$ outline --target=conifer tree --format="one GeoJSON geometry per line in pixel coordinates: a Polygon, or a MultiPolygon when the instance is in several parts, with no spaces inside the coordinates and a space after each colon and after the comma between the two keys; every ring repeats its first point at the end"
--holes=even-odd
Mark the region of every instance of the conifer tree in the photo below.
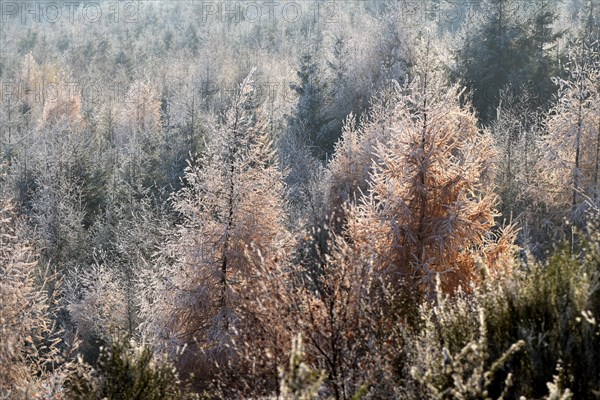
{"type": "Polygon", "coordinates": [[[536,179],[535,168],[540,158],[539,139],[541,135],[540,120],[543,114],[530,111],[529,106],[532,99],[528,92],[524,91],[520,96],[515,96],[511,89],[500,92],[500,103],[495,121],[491,124],[490,129],[498,152],[497,165],[497,189],[501,202],[500,210],[505,218],[517,218],[531,206],[531,187],[536,179]]]}
{"type": "Polygon", "coordinates": [[[489,133],[479,131],[473,111],[460,105],[461,91],[456,87],[444,91],[435,87],[433,74],[425,73],[406,89],[398,93],[399,100],[394,112],[393,124],[390,128],[394,133],[389,143],[376,147],[376,156],[368,192],[357,207],[352,207],[348,225],[348,234],[362,251],[373,254],[377,268],[397,285],[406,284],[410,287],[417,287],[429,297],[434,292],[436,275],[440,275],[444,289],[452,291],[461,285],[465,290],[477,277],[476,259],[479,255],[493,268],[503,268],[505,259],[500,260],[506,247],[510,247],[510,235],[503,235],[498,243],[492,242],[496,200],[490,186],[494,174],[493,163],[495,152],[489,133]]]}
{"type": "Polygon", "coordinates": [[[482,2],[480,11],[463,27],[462,38],[456,53],[458,69],[455,73],[465,86],[474,91],[473,104],[479,113],[480,119],[486,123],[493,120],[500,100],[499,93],[508,86],[518,95],[523,88],[530,86],[534,97],[531,108],[546,104],[555,88],[547,75],[555,69],[558,60],[553,49],[560,35],[553,31],[552,24],[557,18],[555,6],[545,0],[539,0],[534,4],[511,0],[487,0],[482,2]]]}
{"type": "Polygon", "coordinates": [[[332,148],[335,138],[330,137],[330,133],[327,125],[332,121],[327,112],[331,101],[329,89],[322,76],[322,70],[316,55],[313,50],[308,50],[301,55],[297,72],[298,82],[289,86],[298,96],[298,103],[289,118],[288,123],[289,133],[298,137],[307,142],[316,157],[323,158],[327,150],[332,148]]]}
{"type": "Polygon", "coordinates": [[[261,110],[253,103],[253,88],[250,75],[243,82],[233,97],[232,104],[213,134],[208,136],[206,152],[188,166],[185,175],[185,187],[173,196],[174,206],[181,216],[181,222],[162,250],[158,262],[160,269],[155,280],[156,297],[146,310],[148,318],[147,331],[173,354],[178,346],[188,346],[191,350],[182,358],[187,367],[206,365],[206,361],[230,362],[236,347],[236,339],[260,328],[244,327],[248,320],[242,311],[250,302],[264,300],[268,293],[254,291],[259,285],[261,273],[260,268],[251,266],[273,265],[273,259],[283,261],[282,251],[288,234],[284,225],[283,176],[278,167],[277,158],[265,129],[266,121],[261,110]]]}
{"type": "Polygon", "coordinates": [[[58,361],[56,343],[52,341],[56,332],[50,309],[51,303],[46,288],[40,286],[40,278],[43,274],[38,267],[37,254],[23,236],[22,225],[11,201],[2,193],[2,201],[0,207],[0,364],[0,396],[4,398],[19,399],[40,398],[43,389],[41,383],[49,375],[47,366],[58,361]]]}
{"type": "Polygon", "coordinates": [[[144,133],[152,133],[156,134],[160,129],[160,101],[158,93],[156,89],[151,83],[143,81],[135,81],[132,85],[127,94],[121,116],[123,123],[130,131],[130,135],[138,136],[144,133]]]}
{"type": "Polygon", "coordinates": [[[392,130],[394,114],[393,89],[385,92],[374,100],[369,113],[357,123],[352,114],[346,119],[340,139],[336,145],[334,155],[328,167],[330,173],[327,182],[327,211],[334,214],[335,219],[344,220],[344,206],[346,202],[356,202],[368,189],[368,183],[372,172],[373,162],[377,157],[375,150],[378,145],[386,145],[393,134],[392,130]]]}
{"type": "Polygon", "coordinates": [[[574,10],[573,14],[578,16],[579,33],[577,32],[576,36],[579,40],[583,40],[588,47],[598,50],[599,46],[598,40],[600,39],[600,3],[596,0],[584,0],[582,1],[573,1],[574,10]]]}
{"type": "Polygon", "coordinates": [[[558,102],[548,114],[547,125],[548,134],[543,139],[545,157],[541,160],[539,169],[541,173],[539,194],[547,205],[558,214],[557,219],[566,217],[577,225],[582,222],[583,212],[591,206],[598,204],[600,167],[600,118],[599,99],[600,66],[594,52],[581,40],[571,48],[567,67],[568,79],[557,79],[559,87],[558,102]]]}
{"type": "Polygon", "coordinates": [[[535,108],[532,106],[546,106],[554,93],[556,88],[552,81],[552,77],[558,72],[559,61],[562,56],[557,49],[557,44],[559,40],[563,35],[561,31],[555,31],[554,25],[558,18],[557,6],[554,2],[547,0],[537,0],[535,4],[535,10],[534,15],[528,19],[534,21],[528,31],[526,52],[530,60],[524,71],[531,82],[533,98],[531,98],[531,104],[530,108],[535,108]]]}

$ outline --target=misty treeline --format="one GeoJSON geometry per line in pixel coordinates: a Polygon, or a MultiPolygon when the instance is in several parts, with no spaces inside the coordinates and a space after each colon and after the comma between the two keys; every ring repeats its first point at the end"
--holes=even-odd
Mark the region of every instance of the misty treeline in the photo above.
{"type": "Polygon", "coordinates": [[[173,399],[214,398],[348,399],[417,398],[594,398],[600,394],[600,238],[598,231],[600,156],[600,1],[594,0],[506,0],[430,1],[260,2],[150,1],[82,3],[56,14],[58,5],[2,1],[0,77],[0,399],[173,399]]]}

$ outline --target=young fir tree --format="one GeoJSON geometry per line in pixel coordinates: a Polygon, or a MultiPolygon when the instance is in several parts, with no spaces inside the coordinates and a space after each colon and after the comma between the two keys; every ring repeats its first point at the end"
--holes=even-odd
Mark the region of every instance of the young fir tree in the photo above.
{"type": "Polygon", "coordinates": [[[331,100],[330,91],[327,84],[322,77],[322,70],[317,59],[317,55],[314,51],[310,50],[302,54],[297,72],[298,82],[289,86],[298,96],[298,102],[291,115],[288,119],[289,134],[297,136],[307,142],[317,157],[323,158],[328,150],[331,150],[336,139],[328,127],[332,119],[328,113],[331,100]]]}
{"type": "Polygon", "coordinates": [[[530,86],[534,96],[532,106],[545,105],[555,87],[545,74],[554,70],[558,61],[552,49],[559,37],[552,29],[552,24],[556,19],[557,14],[553,5],[544,0],[539,0],[534,4],[511,0],[486,0],[482,2],[480,11],[474,15],[474,19],[466,22],[460,35],[458,51],[456,51],[457,67],[456,76],[470,89],[474,91],[473,104],[479,113],[482,122],[491,122],[495,117],[500,98],[499,93],[509,84],[518,95],[521,88],[530,86]]]}
{"type": "Polygon", "coordinates": [[[446,90],[435,84],[433,74],[426,73],[399,92],[391,129],[394,133],[387,145],[378,146],[368,191],[358,206],[350,208],[351,217],[348,222],[348,234],[362,251],[372,254],[378,269],[396,284],[419,288],[422,293],[431,296],[435,289],[436,274],[440,275],[443,289],[453,291],[459,286],[466,288],[477,278],[476,258],[481,257],[492,268],[504,268],[503,252],[510,243],[510,235],[502,235],[499,243],[491,240],[494,223],[496,200],[490,186],[494,176],[493,165],[495,151],[489,134],[478,130],[476,118],[468,106],[461,106],[461,92],[456,87],[446,90]]]}
{"type": "Polygon", "coordinates": [[[247,76],[233,97],[233,101],[222,122],[208,138],[206,152],[187,168],[185,175],[186,186],[173,196],[174,206],[181,216],[181,222],[177,227],[172,239],[166,243],[158,260],[160,268],[155,280],[156,298],[145,310],[148,317],[147,331],[171,352],[175,352],[178,346],[188,346],[190,350],[183,355],[182,362],[189,368],[207,365],[206,361],[217,361],[222,366],[231,360],[244,341],[252,341],[251,333],[265,332],[259,325],[262,320],[259,304],[269,296],[261,282],[265,273],[262,267],[269,264],[271,274],[281,260],[287,236],[284,224],[283,176],[278,167],[277,158],[265,129],[267,121],[253,103],[251,76],[247,76]]]}

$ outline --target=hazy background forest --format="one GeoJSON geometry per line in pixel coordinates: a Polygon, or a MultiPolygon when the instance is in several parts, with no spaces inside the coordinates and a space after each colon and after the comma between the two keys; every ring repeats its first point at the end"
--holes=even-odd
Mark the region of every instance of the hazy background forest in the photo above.
{"type": "Polygon", "coordinates": [[[0,1],[0,9],[0,399],[190,399],[194,398],[367,399],[599,398],[600,389],[600,237],[597,226],[600,203],[600,0],[513,0],[183,1],[0,1]]]}

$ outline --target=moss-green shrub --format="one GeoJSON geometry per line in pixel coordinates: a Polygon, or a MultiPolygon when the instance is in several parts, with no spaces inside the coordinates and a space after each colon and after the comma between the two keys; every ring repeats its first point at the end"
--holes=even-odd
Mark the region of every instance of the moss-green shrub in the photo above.
{"type": "Polygon", "coordinates": [[[179,400],[198,399],[197,395],[192,394],[188,387],[182,384],[173,366],[165,360],[156,360],[151,349],[144,345],[137,345],[124,337],[113,337],[106,347],[101,348],[97,364],[94,368],[80,360],[73,366],[72,372],[66,381],[70,396],[75,399],[80,400],[104,399],[119,400],[179,400]]]}
{"type": "Polygon", "coordinates": [[[572,395],[576,398],[595,398],[600,390],[600,335],[596,320],[600,314],[600,240],[596,237],[582,241],[581,250],[574,254],[567,250],[559,250],[544,264],[536,264],[510,277],[488,281],[482,288],[470,295],[461,295],[451,298],[440,296],[435,305],[422,305],[420,317],[424,320],[417,330],[407,333],[405,366],[406,390],[408,394],[445,399],[450,392],[454,397],[461,386],[460,395],[475,393],[476,388],[485,388],[484,398],[518,398],[523,395],[529,398],[554,397],[559,393],[572,395]]]}

